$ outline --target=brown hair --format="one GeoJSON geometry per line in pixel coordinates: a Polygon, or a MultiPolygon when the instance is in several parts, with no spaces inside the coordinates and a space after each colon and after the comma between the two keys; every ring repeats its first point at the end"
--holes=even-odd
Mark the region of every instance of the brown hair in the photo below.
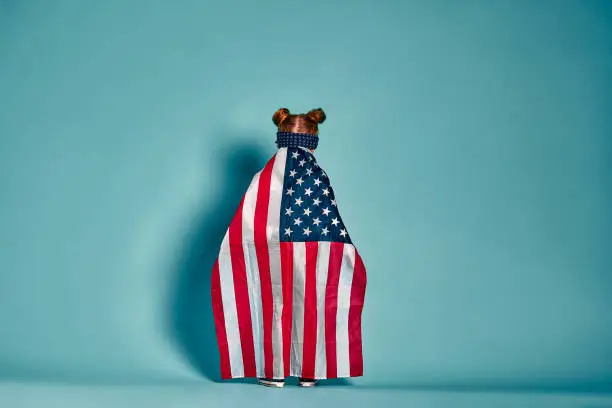
{"type": "Polygon", "coordinates": [[[279,131],[286,132],[301,133],[318,134],[318,124],[323,123],[327,117],[321,108],[314,109],[305,114],[291,114],[287,108],[281,108],[275,112],[272,118],[274,123],[278,128],[279,131]]]}

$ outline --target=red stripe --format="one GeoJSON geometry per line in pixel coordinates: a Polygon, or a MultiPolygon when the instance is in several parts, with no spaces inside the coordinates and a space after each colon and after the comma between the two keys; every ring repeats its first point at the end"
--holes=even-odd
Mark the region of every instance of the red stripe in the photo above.
{"type": "Polygon", "coordinates": [[[225,327],[224,313],[220,283],[219,265],[217,260],[214,265],[212,273],[211,293],[212,297],[212,305],[220,356],[221,378],[224,379],[229,379],[232,377],[227,337],[225,327]]]}
{"type": "Polygon", "coordinates": [[[350,305],[348,321],[349,339],[349,350],[350,372],[351,377],[363,375],[362,337],[361,328],[361,319],[363,307],[367,280],[365,267],[359,254],[355,250],[355,265],[352,283],[350,305]]]}
{"type": "Polygon", "coordinates": [[[244,373],[246,377],[256,377],[256,368],[251,316],[249,301],[249,292],[243,248],[242,243],[242,213],[244,200],[244,196],[235,215],[229,228],[229,240],[235,295],[241,344],[244,369],[244,373]]]}
{"type": "Polygon", "coordinates": [[[318,251],[318,242],[305,242],[306,252],[304,315],[303,355],[302,364],[302,378],[314,379],[316,354],[317,320],[317,299],[316,295],[317,277],[316,271],[318,251]]]}
{"type": "Polygon", "coordinates": [[[289,378],[291,363],[291,351],[293,300],[293,242],[280,242],[281,258],[282,286],[283,297],[282,322],[283,351],[284,376],[289,378]]]}
{"type": "Polygon", "coordinates": [[[273,311],[273,298],[268,247],[266,229],[268,217],[268,210],[270,198],[270,185],[275,156],[273,156],[266,165],[260,175],[255,209],[254,224],[254,240],[258,265],[261,287],[261,294],[263,321],[264,370],[266,378],[273,378],[273,360],[272,333],[273,311]]]}
{"type": "Polygon", "coordinates": [[[344,243],[332,242],[330,245],[330,252],[328,274],[325,299],[325,332],[326,352],[327,378],[337,378],[337,362],[336,339],[336,326],[338,299],[338,286],[340,275],[341,266],[344,248],[344,243]]]}

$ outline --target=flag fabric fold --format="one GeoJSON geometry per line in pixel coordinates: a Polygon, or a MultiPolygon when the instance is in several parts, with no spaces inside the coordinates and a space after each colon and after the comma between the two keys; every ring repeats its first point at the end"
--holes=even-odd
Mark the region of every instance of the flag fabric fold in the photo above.
{"type": "Polygon", "coordinates": [[[361,319],[367,280],[364,263],[353,244],[338,211],[338,205],[328,177],[309,150],[301,147],[281,147],[260,172],[254,176],[224,237],[212,274],[212,294],[213,310],[220,356],[221,374],[222,379],[249,377],[282,379],[291,376],[315,379],[323,379],[362,376],[363,369],[361,319]]]}

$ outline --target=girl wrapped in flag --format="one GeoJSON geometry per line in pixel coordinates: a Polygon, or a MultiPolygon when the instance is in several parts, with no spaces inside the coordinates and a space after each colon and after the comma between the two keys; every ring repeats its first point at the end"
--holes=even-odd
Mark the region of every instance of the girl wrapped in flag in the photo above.
{"type": "Polygon", "coordinates": [[[253,178],[225,234],[212,274],[212,294],[213,310],[220,356],[222,379],[253,377],[266,386],[283,387],[285,378],[292,376],[299,377],[301,386],[312,386],[320,379],[363,376],[361,320],[367,278],[364,264],[352,241],[339,213],[337,201],[327,175],[312,155],[318,144],[318,126],[326,117],[322,109],[315,109],[305,114],[291,114],[287,108],[281,108],[272,117],[278,129],[276,143],[279,150],[253,178]]]}

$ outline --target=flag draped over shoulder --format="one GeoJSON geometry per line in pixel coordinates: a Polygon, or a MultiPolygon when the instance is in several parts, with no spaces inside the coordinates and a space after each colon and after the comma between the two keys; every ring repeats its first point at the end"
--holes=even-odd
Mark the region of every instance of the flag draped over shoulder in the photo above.
{"type": "Polygon", "coordinates": [[[212,274],[212,300],[220,357],[222,378],[261,377],[280,379],[291,376],[318,379],[361,376],[363,371],[361,320],[367,278],[364,264],[352,242],[338,211],[337,203],[326,173],[321,169],[310,151],[300,147],[281,147],[260,172],[254,176],[224,237],[212,274]]]}

